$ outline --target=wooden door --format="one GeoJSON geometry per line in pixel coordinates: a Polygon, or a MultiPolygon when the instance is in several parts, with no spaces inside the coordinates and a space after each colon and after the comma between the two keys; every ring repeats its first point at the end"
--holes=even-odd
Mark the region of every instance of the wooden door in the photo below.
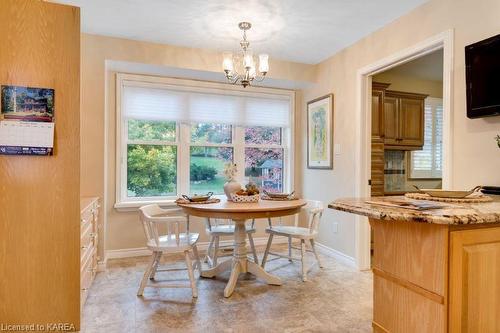
{"type": "Polygon", "coordinates": [[[384,100],[384,143],[387,145],[399,145],[400,128],[400,124],[398,106],[399,102],[397,97],[386,94],[384,100]]]}
{"type": "Polygon", "coordinates": [[[54,88],[54,103],[55,131],[53,156],[0,156],[0,324],[38,324],[47,329],[47,323],[65,325],[57,330],[79,330],[80,308],[80,145],[80,8],[40,1],[26,0],[1,0],[0,8],[0,84],[47,88],[54,88]]]}
{"type": "Polygon", "coordinates": [[[385,83],[373,82],[372,85],[372,137],[377,138],[384,138],[384,103],[385,91],[390,84],[385,83]]]}
{"type": "Polygon", "coordinates": [[[450,243],[451,258],[450,277],[450,299],[449,322],[449,331],[458,333],[463,332],[474,332],[489,333],[500,332],[500,227],[495,228],[485,228],[451,232],[450,243]]]}
{"type": "Polygon", "coordinates": [[[405,97],[399,99],[400,124],[401,128],[399,144],[405,146],[415,146],[422,147],[424,144],[424,109],[425,107],[423,98],[411,98],[405,97]]]}

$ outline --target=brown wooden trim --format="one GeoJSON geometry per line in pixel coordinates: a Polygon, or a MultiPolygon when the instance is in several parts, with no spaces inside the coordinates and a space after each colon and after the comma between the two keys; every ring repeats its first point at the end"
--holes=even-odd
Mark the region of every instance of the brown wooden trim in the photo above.
{"type": "Polygon", "coordinates": [[[400,145],[402,146],[395,145],[393,146],[389,145],[385,145],[385,150],[421,150],[422,148],[422,146],[416,146],[418,145],[412,146],[406,146],[400,145]]]}
{"type": "Polygon", "coordinates": [[[425,289],[406,280],[401,279],[391,274],[374,267],[372,270],[374,274],[380,277],[390,281],[403,287],[414,292],[431,300],[440,304],[445,304],[445,297],[425,289]]]}
{"type": "Polygon", "coordinates": [[[392,84],[390,83],[374,82],[373,80],[372,85],[372,90],[384,91],[385,90],[392,84]]]}
{"type": "Polygon", "coordinates": [[[384,327],[373,320],[372,323],[373,332],[379,332],[388,333],[390,332],[386,329],[384,327]]]}
{"type": "Polygon", "coordinates": [[[424,99],[428,97],[430,95],[425,94],[413,93],[409,92],[397,91],[390,90],[386,90],[386,96],[397,98],[403,98],[420,99],[424,99]]]}

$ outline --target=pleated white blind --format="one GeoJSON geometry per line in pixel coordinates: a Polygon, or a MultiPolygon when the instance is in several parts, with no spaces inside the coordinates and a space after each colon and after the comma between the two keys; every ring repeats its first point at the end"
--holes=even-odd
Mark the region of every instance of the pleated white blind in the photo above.
{"type": "Polygon", "coordinates": [[[164,120],[188,123],[200,122],[205,123],[218,123],[245,126],[265,126],[290,127],[290,101],[288,97],[280,95],[272,96],[268,94],[260,96],[256,95],[246,96],[237,95],[230,91],[212,92],[189,91],[184,88],[177,89],[173,88],[151,87],[124,85],[122,91],[122,104],[123,116],[127,118],[153,120],[164,120]]]}
{"type": "Polygon", "coordinates": [[[411,167],[410,174],[412,178],[442,178],[442,148],[443,114],[443,110],[442,99],[429,97],[425,99],[424,134],[424,145],[422,150],[412,151],[411,162],[411,167]]]}

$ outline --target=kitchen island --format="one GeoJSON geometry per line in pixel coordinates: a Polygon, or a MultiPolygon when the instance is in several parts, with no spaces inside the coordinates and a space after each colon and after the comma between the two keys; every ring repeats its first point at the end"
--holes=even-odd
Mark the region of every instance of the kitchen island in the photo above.
{"type": "Polygon", "coordinates": [[[329,208],[360,215],[367,216],[373,229],[373,247],[372,268],[374,276],[373,317],[372,327],[375,332],[500,332],[500,198],[495,198],[492,202],[482,203],[440,203],[447,207],[425,210],[416,210],[405,208],[386,206],[388,201],[405,200],[405,197],[377,197],[366,199],[340,199],[329,204],[329,208]],[[382,204],[366,203],[381,200],[382,204]]]}

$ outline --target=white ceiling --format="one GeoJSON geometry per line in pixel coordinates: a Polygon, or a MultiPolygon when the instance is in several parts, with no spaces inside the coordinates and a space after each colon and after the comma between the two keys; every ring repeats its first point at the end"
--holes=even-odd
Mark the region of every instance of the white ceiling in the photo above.
{"type": "Polygon", "coordinates": [[[241,35],[236,23],[249,20],[253,25],[248,35],[255,53],[264,52],[275,58],[298,62],[314,64],[323,60],[404,14],[427,0],[55,0],[54,2],[70,4],[81,7],[82,19],[82,30],[87,33],[118,37],[190,47],[215,49],[221,51],[237,51],[241,35]]]}
{"type": "Polygon", "coordinates": [[[443,81],[443,50],[441,49],[434,52],[401,65],[393,68],[383,73],[390,73],[395,75],[413,77],[424,80],[439,81],[443,81]]]}

